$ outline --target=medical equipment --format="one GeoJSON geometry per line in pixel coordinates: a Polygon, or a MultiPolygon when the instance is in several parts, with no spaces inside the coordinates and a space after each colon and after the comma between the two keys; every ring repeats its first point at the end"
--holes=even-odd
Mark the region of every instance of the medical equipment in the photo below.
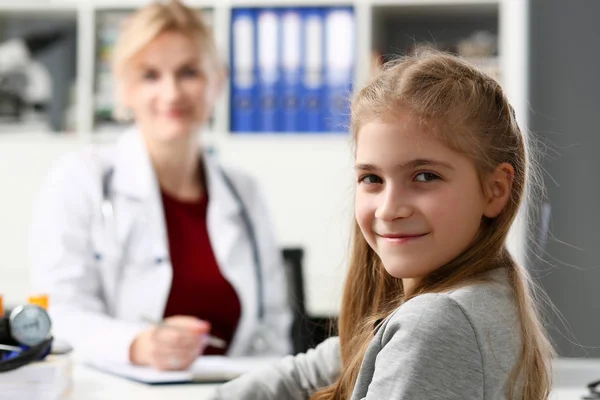
{"type": "Polygon", "coordinates": [[[0,372],[7,372],[21,367],[29,363],[43,359],[50,351],[52,345],[53,339],[50,333],[51,329],[51,321],[49,316],[45,309],[37,305],[29,304],[17,307],[0,319],[0,372]]]}

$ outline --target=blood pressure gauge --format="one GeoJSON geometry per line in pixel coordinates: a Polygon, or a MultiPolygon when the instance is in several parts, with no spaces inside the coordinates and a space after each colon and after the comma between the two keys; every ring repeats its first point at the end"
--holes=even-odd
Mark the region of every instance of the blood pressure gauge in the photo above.
{"type": "Polygon", "coordinates": [[[51,321],[49,316],[45,309],[39,306],[31,304],[19,306],[12,310],[8,318],[5,318],[2,324],[4,329],[0,328],[0,336],[4,336],[9,332],[10,338],[0,337],[0,341],[4,341],[11,338],[18,343],[27,346],[35,346],[39,344],[49,337],[51,328],[51,321]]]}

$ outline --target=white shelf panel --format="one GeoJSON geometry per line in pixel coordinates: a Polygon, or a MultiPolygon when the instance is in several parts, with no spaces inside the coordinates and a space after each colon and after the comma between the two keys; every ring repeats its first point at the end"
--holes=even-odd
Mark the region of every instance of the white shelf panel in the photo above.
{"type": "Polygon", "coordinates": [[[445,15],[450,17],[456,15],[465,15],[472,16],[493,14],[498,12],[500,5],[500,1],[471,1],[465,0],[464,4],[459,1],[446,2],[442,1],[441,3],[417,2],[397,3],[392,1],[382,0],[378,0],[372,5],[373,13],[390,12],[400,14],[404,16],[426,16],[432,14],[438,16],[445,15]]]}
{"type": "MultiPolygon", "coordinates": [[[[95,0],[90,3],[92,7],[97,10],[125,10],[136,9],[142,7],[150,2],[147,0],[126,0],[122,1],[114,0],[95,0]]],[[[218,5],[220,3],[215,0],[194,0],[192,1],[185,1],[186,5],[192,6],[198,8],[212,8],[218,5]]]]}
{"type": "Polygon", "coordinates": [[[81,138],[79,134],[68,132],[57,132],[35,131],[27,131],[7,133],[8,132],[0,133],[0,144],[4,145],[13,143],[17,144],[21,143],[26,144],[32,144],[41,145],[45,143],[76,143],[81,142],[81,138]]]}
{"type": "Polygon", "coordinates": [[[467,6],[490,5],[498,5],[502,2],[507,0],[368,0],[366,2],[374,6],[395,6],[399,7],[406,6],[429,6],[427,7],[436,6],[467,6]]]}
{"type": "Polygon", "coordinates": [[[11,134],[18,134],[32,132],[47,132],[49,135],[51,132],[48,121],[38,120],[35,121],[17,122],[8,122],[4,121],[0,122],[0,135],[11,134]]]}
{"type": "Polygon", "coordinates": [[[113,131],[106,131],[99,133],[95,133],[91,134],[91,143],[100,144],[109,144],[114,143],[120,138],[124,131],[123,129],[119,130],[115,130],[113,131]]]}
{"type": "Polygon", "coordinates": [[[249,140],[254,140],[262,138],[271,138],[279,140],[289,140],[285,138],[316,138],[326,140],[329,138],[335,138],[340,137],[345,138],[349,138],[349,133],[336,131],[334,132],[229,132],[225,134],[229,136],[234,140],[245,140],[246,137],[249,140]]]}
{"type": "MultiPolygon", "coordinates": [[[[287,147],[292,146],[310,144],[350,144],[352,138],[349,133],[327,132],[316,133],[304,132],[242,133],[220,132],[205,131],[200,134],[200,141],[215,144],[221,144],[225,142],[235,145],[246,144],[260,146],[279,145],[287,147]]],[[[109,126],[96,128],[94,132],[90,135],[92,142],[99,142],[103,143],[115,141],[122,133],[129,128],[126,126],[109,126]]]]}
{"type": "Polygon", "coordinates": [[[230,0],[228,4],[232,7],[318,7],[341,6],[355,6],[358,1],[346,0],[283,0],[279,1],[267,0],[230,0]]]}
{"type": "MultiPolygon", "coordinates": [[[[391,6],[399,7],[406,6],[422,6],[426,7],[437,6],[460,6],[497,5],[507,0],[220,0],[187,0],[186,5],[203,8],[234,7],[258,7],[271,6],[275,7],[334,6],[350,6],[354,5],[391,6]]],[[[89,0],[85,1],[69,0],[57,0],[44,2],[40,1],[29,0],[18,2],[0,2],[0,12],[36,12],[45,13],[55,11],[75,11],[82,6],[94,9],[135,9],[148,4],[149,0],[89,0]]]]}
{"type": "Polygon", "coordinates": [[[50,16],[55,13],[66,13],[73,14],[77,11],[78,5],[74,2],[51,2],[29,1],[20,1],[16,2],[0,2],[0,14],[13,13],[17,13],[38,14],[42,16],[50,16]]]}

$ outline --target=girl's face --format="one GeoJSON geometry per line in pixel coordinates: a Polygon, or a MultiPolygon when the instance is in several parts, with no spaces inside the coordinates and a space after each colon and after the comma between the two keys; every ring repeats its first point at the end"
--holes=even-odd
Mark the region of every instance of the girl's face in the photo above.
{"type": "Polygon", "coordinates": [[[131,61],[125,82],[125,105],[132,110],[137,123],[148,138],[162,142],[174,140],[187,136],[209,119],[220,87],[219,77],[208,57],[201,52],[197,42],[188,35],[175,31],[168,31],[159,35],[131,61]]]}
{"type": "Polygon", "coordinates": [[[496,198],[508,196],[495,188],[492,178],[489,196],[484,193],[474,163],[464,155],[450,149],[421,128],[417,122],[409,113],[403,112],[393,119],[372,121],[364,125],[358,133],[356,148],[356,181],[355,216],[364,237],[381,259],[387,272],[397,278],[402,278],[405,285],[410,285],[454,259],[470,245],[479,230],[483,216],[494,217],[502,210],[496,198]]]}

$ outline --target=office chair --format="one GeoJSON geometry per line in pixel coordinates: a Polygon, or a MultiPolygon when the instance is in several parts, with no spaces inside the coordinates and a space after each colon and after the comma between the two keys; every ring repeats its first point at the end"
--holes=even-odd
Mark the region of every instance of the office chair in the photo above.
{"type": "Polygon", "coordinates": [[[289,298],[288,298],[293,314],[293,322],[291,330],[291,335],[294,354],[302,353],[315,346],[327,338],[335,334],[332,327],[337,326],[335,318],[311,317],[307,314],[305,304],[305,295],[303,275],[303,262],[304,250],[301,248],[284,248],[282,251],[286,269],[286,273],[289,298]]]}

